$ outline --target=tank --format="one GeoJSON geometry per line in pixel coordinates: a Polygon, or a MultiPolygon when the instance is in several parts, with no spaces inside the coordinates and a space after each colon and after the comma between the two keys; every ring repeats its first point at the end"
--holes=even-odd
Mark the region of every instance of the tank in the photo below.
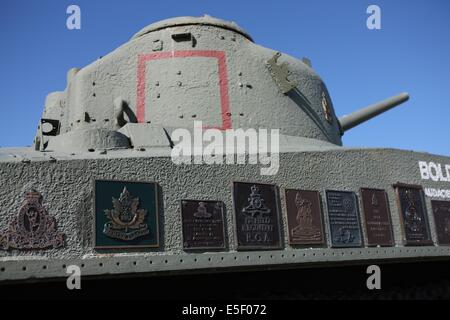
{"type": "MultiPolygon", "coordinates": [[[[410,95],[403,93],[339,118],[324,82],[314,70],[309,59],[299,59],[254,43],[250,35],[236,24],[207,16],[174,18],[152,24],[139,31],[120,47],[86,66],[68,70],[66,90],[48,94],[31,148],[0,148],[0,174],[2,185],[0,228],[0,281],[26,281],[67,277],[67,266],[78,266],[84,276],[183,273],[249,270],[336,264],[368,264],[378,261],[448,259],[450,252],[449,204],[450,158],[426,153],[393,149],[348,148],[342,145],[342,137],[346,131],[408,100],[410,95]],[[179,140],[173,138],[181,129],[195,136],[199,125],[201,132],[215,128],[215,134],[235,130],[276,131],[278,164],[275,172],[262,174],[264,164],[245,161],[231,164],[198,162],[177,164],[172,156],[179,140]]],[[[238,154],[239,147],[217,157],[238,154]]],[[[263,152],[258,148],[246,155],[259,155],[263,152]]],[[[202,140],[197,148],[204,148],[208,143],[202,140]]]]}

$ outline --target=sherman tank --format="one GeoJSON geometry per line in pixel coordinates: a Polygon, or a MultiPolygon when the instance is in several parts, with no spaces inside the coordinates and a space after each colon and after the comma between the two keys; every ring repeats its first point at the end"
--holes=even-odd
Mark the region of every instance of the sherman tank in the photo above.
{"type": "Polygon", "coordinates": [[[450,199],[450,158],[421,152],[382,148],[349,148],[342,145],[342,137],[348,130],[408,100],[408,93],[403,93],[339,118],[324,82],[314,70],[309,59],[299,59],[256,44],[248,33],[236,24],[207,16],[174,18],[154,23],[140,30],[119,48],[86,66],[68,70],[66,90],[48,94],[31,148],[0,148],[0,174],[2,186],[0,201],[0,281],[14,283],[67,278],[69,267],[75,266],[87,277],[152,275],[271,269],[317,265],[371,264],[382,261],[446,260],[450,255],[450,199]],[[207,160],[203,157],[214,138],[224,137],[230,132],[245,134],[244,138],[221,150],[215,145],[215,152],[207,160]],[[191,153],[180,147],[185,137],[201,139],[192,143],[191,153]]]}

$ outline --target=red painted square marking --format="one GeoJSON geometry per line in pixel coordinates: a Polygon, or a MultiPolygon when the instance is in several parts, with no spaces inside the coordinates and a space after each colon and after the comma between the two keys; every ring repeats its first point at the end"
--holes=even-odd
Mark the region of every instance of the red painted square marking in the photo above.
{"type": "Polygon", "coordinates": [[[232,129],[231,119],[228,115],[230,112],[228,88],[228,80],[225,51],[195,50],[187,50],[185,51],[178,51],[162,52],[140,55],[138,57],[137,80],[137,119],[139,123],[145,122],[145,104],[146,96],[145,98],[146,80],[146,66],[147,62],[152,60],[176,58],[199,57],[216,58],[218,62],[219,85],[220,91],[221,112],[222,116],[222,126],[217,128],[221,130],[232,129]]]}

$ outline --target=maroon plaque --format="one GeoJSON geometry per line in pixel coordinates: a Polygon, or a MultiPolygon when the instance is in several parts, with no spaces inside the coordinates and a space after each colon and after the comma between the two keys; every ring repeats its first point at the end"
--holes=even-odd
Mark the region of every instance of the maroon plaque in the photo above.
{"type": "Polygon", "coordinates": [[[251,183],[234,182],[233,197],[236,219],[236,233],[238,245],[238,250],[245,249],[252,250],[277,249],[281,249],[281,236],[280,232],[278,191],[275,185],[251,183]]]}
{"type": "Polygon", "coordinates": [[[323,245],[325,240],[322,223],[322,218],[320,198],[319,192],[315,191],[311,191],[287,189],[285,193],[286,195],[286,202],[288,229],[289,234],[288,238],[291,245],[323,245]]]}
{"type": "Polygon", "coordinates": [[[406,245],[431,245],[433,244],[429,227],[426,208],[424,202],[423,191],[421,186],[403,184],[399,183],[393,186],[396,190],[398,201],[398,205],[403,228],[406,245]]]}
{"type": "Polygon", "coordinates": [[[393,246],[394,242],[390,214],[388,199],[385,190],[362,188],[361,193],[365,218],[365,223],[367,234],[367,238],[368,246],[393,246]]]}
{"type": "Polygon", "coordinates": [[[438,243],[441,245],[450,245],[450,201],[440,201],[435,200],[431,201],[434,218],[438,239],[438,243]]]}
{"type": "Polygon", "coordinates": [[[184,250],[219,250],[225,248],[224,231],[224,226],[223,203],[218,201],[181,200],[182,225],[183,239],[183,246],[184,250]]]}

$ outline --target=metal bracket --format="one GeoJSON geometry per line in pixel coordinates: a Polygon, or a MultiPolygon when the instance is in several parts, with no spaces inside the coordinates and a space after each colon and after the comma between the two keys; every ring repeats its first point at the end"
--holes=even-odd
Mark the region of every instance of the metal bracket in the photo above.
{"type": "Polygon", "coordinates": [[[327,96],[326,98],[325,92],[322,92],[322,99],[321,104],[322,102],[322,107],[324,114],[325,118],[329,124],[332,124],[333,118],[331,109],[328,103],[327,96]]]}
{"type": "Polygon", "coordinates": [[[152,51],[162,51],[163,49],[163,41],[158,39],[156,40],[154,40],[152,46],[152,51]]]}
{"type": "Polygon", "coordinates": [[[288,63],[284,62],[280,65],[277,64],[277,61],[281,54],[279,51],[273,57],[266,62],[267,68],[268,68],[273,79],[280,89],[283,94],[287,94],[290,91],[298,86],[298,81],[291,81],[286,78],[290,75],[290,71],[288,69],[288,63]]]}

